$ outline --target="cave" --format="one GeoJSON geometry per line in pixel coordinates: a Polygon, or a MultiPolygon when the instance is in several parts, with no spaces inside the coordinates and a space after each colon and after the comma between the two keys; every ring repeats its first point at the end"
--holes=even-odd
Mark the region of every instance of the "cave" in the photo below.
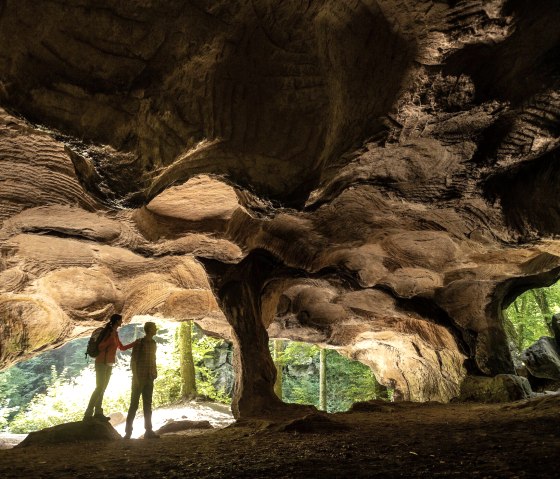
{"type": "MultiPolygon", "coordinates": [[[[0,368],[4,368],[89,334],[115,312],[128,322],[137,315],[155,315],[179,321],[195,320],[206,333],[234,342],[235,379],[232,407],[237,426],[208,439],[238,470],[185,459],[177,445],[165,440],[153,449],[166,463],[167,478],[197,470],[199,477],[237,477],[248,471],[255,477],[337,476],[375,477],[407,470],[412,478],[431,472],[469,471],[472,476],[539,476],[555,469],[552,451],[558,447],[558,395],[539,395],[517,374],[502,313],[523,291],[553,285],[560,277],[560,212],[559,194],[560,115],[560,4],[554,0],[352,0],[133,0],[0,0],[0,368]],[[395,403],[356,405],[355,416],[322,415],[312,408],[283,403],[273,392],[276,374],[267,341],[278,338],[333,348],[371,368],[380,383],[394,391],[395,403]],[[254,452],[266,455],[269,438],[289,450],[325,452],[315,464],[307,455],[297,465],[281,454],[267,469],[254,452]],[[507,401],[529,402],[486,406],[493,421],[480,421],[478,406],[461,401],[487,395],[489,382],[501,385],[507,401]],[[385,436],[380,447],[361,448],[363,437],[370,437],[377,420],[400,433],[385,436]],[[470,453],[459,459],[444,431],[451,419],[458,447],[470,453]],[[304,447],[285,432],[313,431],[304,447]],[[508,452],[497,446],[509,427],[508,452]],[[390,424],[382,411],[405,418],[390,424]],[[403,454],[391,455],[390,444],[400,444],[403,454]],[[419,438],[414,449],[403,437],[419,438]],[[425,433],[430,424],[442,433],[425,433]],[[404,429],[412,424],[419,436],[404,429]]],[[[15,465],[25,462],[17,451],[8,451],[4,477],[26,477],[15,465]]],[[[64,474],[64,448],[43,476],[64,474]]],[[[88,477],[87,467],[76,463],[73,474],[88,477]]],[[[141,473],[132,460],[132,478],[141,473]]]]}

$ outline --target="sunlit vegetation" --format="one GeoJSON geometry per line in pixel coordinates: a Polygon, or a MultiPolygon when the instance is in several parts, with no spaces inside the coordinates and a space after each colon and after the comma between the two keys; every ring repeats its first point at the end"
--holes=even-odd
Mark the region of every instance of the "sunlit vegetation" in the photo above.
{"type": "Polygon", "coordinates": [[[552,316],[560,311],[560,283],[556,283],[552,287],[529,290],[519,296],[504,312],[505,326],[516,353],[522,351],[528,347],[543,336],[554,336],[551,327],[551,320],[552,316]]]}
{"type": "MultiPolygon", "coordinates": [[[[0,373],[0,429],[16,433],[24,433],[64,422],[80,420],[95,385],[94,361],[85,359],[86,338],[70,342],[57,350],[49,351],[0,373]]],[[[304,343],[276,340],[269,346],[277,369],[276,394],[288,403],[309,404],[330,412],[346,411],[354,402],[372,399],[388,399],[392,393],[378,383],[370,368],[358,362],[351,361],[331,349],[324,350],[322,361],[320,347],[304,343]]],[[[155,382],[154,407],[169,405],[185,399],[202,396],[210,400],[230,403],[233,386],[233,371],[231,365],[232,345],[225,342],[205,336],[197,326],[188,321],[181,329],[178,324],[160,324],[157,337],[159,378],[155,382]],[[221,365],[220,372],[216,368],[216,364],[221,365]]],[[[543,336],[553,336],[551,317],[560,311],[560,282],[551,287],[529,290],[519,296],[504,312],[504,325],[509,337],[512,351],[516,356],[543,336]]],[[[104,407],[107,412],[126,411],[129,403],[131,375],[129,367],[130,351],[120,352],[105,396],[104,407]]],[[[122,327],[119,334],[124,344],[143,335],[142,324],[132,324],[122,327]]]]}
{"type": "MultiPolygon", "coordinates": [[[[65,422],[81,420],[90,396],[95,386],[94,362],[85,358],[87,338],[71,342],[60,348],[43,354],[0,373],[0,430],[7,430],[13,433],[25,433],[65,422]]],[[[278,347],[273,355],[279,372],[277,392],[285,402],[314,405],[329,412],[345,411],[356,401],[390,397],[390,391],[379,385],[369,367],[341,356],[334,349],[324,350],[324,359],[321,363],[321,348],[309,344],[286,341],[273,341],[270,348],[278,347]],[[321,366],[324,372],[323,388],[321,389],[321,366]]],[[[203,397],[209,400],[230,403],[233,385],[233,371],[231,365],[232,345],[223,341],[205,336],[197,326],[189,322],[181,327],[175,324],[160,324],[158,334],[155,338],[158,345],[158,375],[154,390],[154,407],[166,406],[195,397],[203,397]],[[188,360],[194,364],[195,378],[184,377],[190,374],[180,358],[187,354],[193,358],[188,360]],[[185,381],[190,384],[186,394],[185,381]]],[[[104,399],[104,412],[126,412],[129,404],[131,377],[130,366],[130,351],[119,352],[104,399]]],[[[143,335],[142,325],[127,325],[118,331],[122,341],[126,344],[143,335]]]]}
{"type": "MultiPolygon", "coordinates": [[[[86,339],[80,339],[19,364],[0,374],[0,429],[6,429],[14,433],[25,433],[64,422],[80,420],[95,385],[94,361],[85,359],[86,339]]],[[[176,325],[164,327],[160,325],[158,334],[155,339],[158,344],[158,375],[154,390],[154,407],[169,405],[180,399],[181,383],[179,352],[176,325]]],[[[221,389],[216,387],[216,374],[206,363],[213,352],[224,345],[223,341],[205,336],[196,330],[192,337],[192,353],[195,364],[198,393],[214,401],[229,402],[230,398],[223,380],[221,389]]],[[[118,352],[117,359],[104,399],[104,409],[108,412],[126,412],[129,404],[131,379],[130,365],[130,351],[118,352]]],[[[129,325],[120,329],[119,334],[125,344],[143,335],[142,325],[129,325]]]]}
{"type": "MultiPolygon", "coordinates": [[[[326,404],[324,409],[328,412],[339,412],[348,410],[354,402],[376,399],[388,399],[392,393],[378,383],[370,368],[359,362],[349,360],[332,349],[326,349],[325,354],[325,383],[326,404]]],[[[275,361],[281,368],[281,392],[283,401],[288,403],[309,404],[321,409],[321,394],[320,376],[321,360],[319,347],[305,343],[285,341],[279,348],[276,344],[275,361]]],[[[278,396],[280,389],[277,384],[276,392],[278,396]]]]}

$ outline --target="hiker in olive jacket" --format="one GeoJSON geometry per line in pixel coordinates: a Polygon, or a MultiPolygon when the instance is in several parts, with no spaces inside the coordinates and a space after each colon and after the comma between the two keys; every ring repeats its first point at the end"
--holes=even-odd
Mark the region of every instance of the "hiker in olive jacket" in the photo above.
{"type": "Polygon", "coordinates": [[[156,359],[156,343],[153,338],[157,331],[156,323],[150,322],[146,322],[144,326],[145,336],[135,341],[133,347],[131,361],[132,379],[131,402],[127,416],[125,434],[125,439],[130,439],[132,431],[134,419],[138,408],[140,396],[142,396],[144,419],[145,431],[144,438],[158,438],[159,436],[153,432],[151,419],[152,415],[152,401],[154,382],[157,376],[156,359]]]}

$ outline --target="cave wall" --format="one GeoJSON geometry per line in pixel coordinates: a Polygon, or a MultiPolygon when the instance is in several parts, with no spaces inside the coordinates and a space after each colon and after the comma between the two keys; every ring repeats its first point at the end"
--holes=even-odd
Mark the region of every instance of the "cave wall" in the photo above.
{"type": "Polygon", "coordinates": [[[60,1],[4,0],[0,5],[0,363],[5,366],[86,333],[113,311],[122,311],[127,321],[135,314],[157,314],[177,320],[196,319],[205,329],[244,345],[238,359],[238,415],[251,414],[274,404],[266,336],[307,341],[334,348],[369,365],[381,382],[396,388],[404,399],[445,401],[457,396],[464,375],[510,373],[514,371],[501,318],[501,308],[523,289],[552,283],[560,276],[557,155],[560,141],[560,5],[552,0],[432,1],[385,0],[249,1],[60,1]],[[246,290],[247,261],[259,279],[246,290]]]}

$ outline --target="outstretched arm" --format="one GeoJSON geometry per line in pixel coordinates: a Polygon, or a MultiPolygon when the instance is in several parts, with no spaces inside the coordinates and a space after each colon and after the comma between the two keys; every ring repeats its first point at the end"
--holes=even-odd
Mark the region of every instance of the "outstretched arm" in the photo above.
{"type": "Polygon", "coordinates": [[[123,345],[119,337],[118,339],[118,348],[121,350],[127,350],[131,348],[135,345],[137,340],[134,341],[126,345],[123,345]]]}

